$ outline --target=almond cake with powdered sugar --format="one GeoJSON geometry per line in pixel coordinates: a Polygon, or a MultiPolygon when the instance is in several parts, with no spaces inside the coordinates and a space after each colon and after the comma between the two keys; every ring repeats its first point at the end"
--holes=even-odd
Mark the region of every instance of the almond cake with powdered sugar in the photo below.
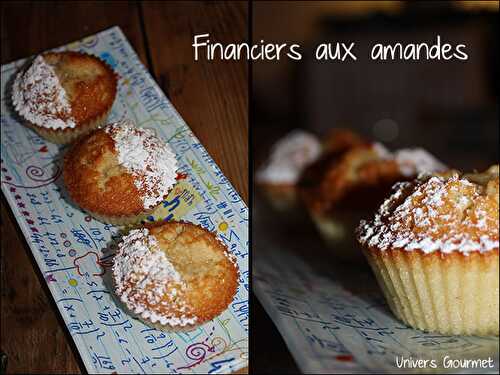
{"type": "Polygon", "coordinates": [[[72,141],[104,123],[112,107],[117,91],[117,76],[108,65],[94,56],[77,52],[49,52],[36,57],[26,69],[18,73],[12,87],[12,103],[14,108],[25,121],[26,125],[51,142],[64,144],[72,141]]]}
{"type": "Polygon", "coordinates": [[[484,173],[460,174],[455,171],[427,176],[408,182],[397,184],[394,192],[382,205],[372,221],[363,221],[358,229],[358,238],[388,302],[395,315],[412,327],[444,334],[499,335],[499,278],[498,261],[499,239],[499,183],[498,166],[493,166],[484,173]]]}
{"type": "Polygon", "coordinates": [[[156,137],[153,130],[136,127],[130,120],[124,120],[96,130],[73,145],[65,157],[63,173],[64,181],[70,196],[80,207],[101,221],[118,225],[133,224],[143,220],[159,206],[176,183],[178,163],[173,152],[165,142],[156,137]]]}
{"type": "Polygon", "coordinates": [[[168,222],[148,225],[143,228],[131,230],[119,243],[112,270],[115,293],[128,309],[148,325],[160,329],[170,331],[183,331],[190,330],[214,318],[224,311],[231,302],[237,290],[238,280],[238,270],[235,258],[217,238],[214,233],[194,224],[182,222],[168,222]]]}
{"type": "Polygon", "coordinates": [[[153,208],[160,203],[171,188],[175,184],[177,175],[176,171],[177,167],[175,156],[169,147],[163,142],[155,136],[154,131],[150,129],[136,128],[131,121],[127,120],[121,122],[111,124],[105,127],[105,132],[111,136],[115,143],[115,149],[118,154],[118,161],[130,173],[134,176],[134,184],[141,193],[141,198],[146,210],[153,208]]]}

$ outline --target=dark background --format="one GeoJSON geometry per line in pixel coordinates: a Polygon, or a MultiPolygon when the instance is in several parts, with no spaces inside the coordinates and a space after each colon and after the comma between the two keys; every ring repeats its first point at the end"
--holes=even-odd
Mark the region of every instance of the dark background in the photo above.
{"type": "Polygon", "coordinates": [[[285,60],[253,63],[253,145],[256,150],[257,164],[265,157],[271,143],[291,129],[299,127],[321,134],[334,127],[347,127],[383,143],[391,149],[406,147],[424,147],[452,167],[463,169],[484,168],[498,160],[498,2],[452,2],[430,1],[398,2],[392,1],[368,2],[258,2],[254,2],[253,41],[300,43],[304,58],[300,61],[285,60]],[[465,44],[469,59],[444,61],[433,60],[380,62],[369,59],[370,48],[377,43],[384,44],[434,42],[439,33],[443,43],[465,44]],[[318,43],[355,42],[357,61],[315,61],[314,49],[318,43]]]}
{"type": "MultiPolygon", "coordinates": [[[[403,147],[423,147],[452,167],[465,170],[485,168],[498,161],[498,93],[498,2],[382,1],[291,2],[273,1],[253,2],[253,42],[299,43],[304,57],[301,61],[286,60],[259,62],[252,63],[252,146],[255,170],[265,160],[273,143],[294,128],[303,128],[320,135],[334,127],[347,127],[384,144],[392,150],[403,147]],[[465,44],[469,60],[372,62],[368,52],[375,43],[433,43],[439,33],[443,43],[465,44]],[[318,43],[356,42],[355,52],[358,60],[354,62],[319,62],[314,60],[314,49],[318,43]]],[[[295,373],[300,372],[277,330],[254,296],[252,308],[252,370],[256,373],[295,373]]],[[[259,238],[253,238],[253,248],[259,247],[259,238]]]]}

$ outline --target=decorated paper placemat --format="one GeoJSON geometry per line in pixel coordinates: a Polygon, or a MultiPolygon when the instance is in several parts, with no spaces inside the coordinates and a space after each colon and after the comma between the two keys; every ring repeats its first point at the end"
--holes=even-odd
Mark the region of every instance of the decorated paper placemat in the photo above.
{"type": "Polygon", "coordinates": [[[109,64],[120,76],[118,94],[109,118],[109,122],[129,118],[139,126],[153,129],[175,152],[179,162],[181,179],[163,203],[156,217],[148,217],[149,221],[179,219],[194,222],[214,232],[237,258],[240,274],[237,294],[226,311],[215,319],[190,332],[168,333],[150,328],[127,314],[116,301],[108,285],[110,269],[120,229],[97,221],[73,206],[66,199],[61,175],[62,155],[66,147],[51,144],[20,124],[11,107],[10,95],[12,79],[26,60],[20,60],[1,66],[1,140],[1,187],[80,354],[89,373],[229,373],[248,366],[248,209],[236,191],[155,83],[118,27],[115,27],[56,49],[80,51],[98,56],[109,64]]]}
{"type": "Polygon", "coordinates": [[[396,319],[388,307],[368,264],[351,264],[339,263],[320,241],[318,235],[306,225],[308,218],[297,215],[294,223],[282,224],[280,229],[275,224],[279,219],[263,205],[256,202],[253,214],[253,291],[277,327],[299,368],[306,373],[499,373],[499,337],[452,336],[425,332],[408,327],[396,319]]]}

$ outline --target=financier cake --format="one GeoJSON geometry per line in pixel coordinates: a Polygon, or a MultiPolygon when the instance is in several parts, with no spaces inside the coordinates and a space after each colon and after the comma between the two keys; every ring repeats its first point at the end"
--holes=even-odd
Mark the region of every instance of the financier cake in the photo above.
{"type": "Polygon", "coordinates": [[[117,86],[117,76],[108,65],[95,56],[77,52],[50,52],[37,56],[26,69],[18,73],[12,87],[12,102],[15,109],[23,119],[27,126],[35,130],[39,135],[53,143],[64,144],[69,143],[99,126],[105,123],[116,96],[117,86]]]}
{"type": "Polygon", "coordinates": [[[380,144],[366,142],[347,149],[329,160],[329,164],[323,166],[324,171],[320,180],[316,182],[315,190],[309,189],[308,194],[302,195],[307,203],[308,210],[322,237],[337,257],[343,260],[352,261],[362,260],[362,254],[355,250],[357,246],[354,233],[360,221],[371,216],[389,193],[394,183],[415,178],[419,172],[441,171],[446,167],[424,150],[420,149],[401,150],[391,153],[380,144]]]}
{"type": "Polygon", "coordinates": [[[176,183],[178,163],[175,156],[168,145],[154,134],[154,130],[135,127],[131,121],[123,120],[103,127],[80,139],[73,144],[65,156],[63,171],[65,185],[70,196],[74,202],[97,219],[104,222],[119,225],[135,224],[143,220],[159,206],[176,183]]]}
{"type": "Polygon", "coordinates": [[[382,205],[373,220],[362,222],[358,230],[358,239],[388,302],[389,306],[397,317],[412,327],[442,334],[467,335],[499,335],[499,177],[497,164],[485,172],[463,175],[455,171],[445,174],[438,174],[398,184],[393,193],[382,205]]]}
{"type": "Polygon", "coordinates": [[[321,142],[311,133],[296,129],[290,133],[273,145],[269,159],[258,170],[256,176],[257,183],[260,189],[265,195],[272,207],[279,211],[286,212],[297,208],[298,197],[297,194],[297,184],[302,170],[317,159],[321,152],[321,142]]]}
{"type": "Polygon", "coordinates": [[[112,270],[115,293],[128,309],[141,320],[150,326],[167,331],[185,331],[190,330],[214,318],[223,312],[232,301],[238,287],[238,270],[235,258],[217,238],[215,234],[195,224],[183,222],[166,222],[148,225],[140,229],[131,230],[119,243],[112,270]]]}

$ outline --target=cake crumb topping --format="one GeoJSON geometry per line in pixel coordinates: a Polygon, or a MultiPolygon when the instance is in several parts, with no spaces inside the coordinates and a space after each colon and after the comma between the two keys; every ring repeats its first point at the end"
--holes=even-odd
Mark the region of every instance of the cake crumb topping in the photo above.
{"type": "Polygon", "coordinates": [[[438,175],[423,177],[412,182],[397,183],[394,187],[395,192],[382,204],[373,221],[369,222],[363,221],[358,229],[358,237],[361,243],[382,250],[391,248],[402,249],[409,251],[418,250],[428,253],[439,251],[446,253],[457,251],[467,255],[473,251],[486,252],[499,248],[499,213],[498,196],[499,190],[498,167],[492,167],[487,173],[461,176],[455,172],[448,176],[438,175]]]}
{"type": "Polygon", "coordinates": [[[33,61],[26,71],[18,73],[13,84],[12,99],[15,109],[27,120],[33,124],[42,127],[52,129],[57,129],[74,128],[76,124],[66,92],[58,78],[52,66],[46,62],[42,55],[38,55],[33,61]]]}
{"type": "Polygon", "coordinates": [[[119,163],[129,171],[134,176],[134,183],[140,194],[145,209],[151,209],[158,205],[165,197],[176,181],[177,173],[177,161],[174,154],[168,145],[155,136],[153,130],[135,127],[133,123],[128,119],[108,125],[104,130],[113,138],[118,156],[119,163]]]}
{"type": "Polygon", "coordinates": [[[144,318],[150,319],[153,323],[159,322],[164,325],[168,324],[172,326],[183,326],[194,324],[198,318],[188,316],[184,314],[166,314],[163,306],[171,304],[175,306],[175,310],[188,313],[189,309],[182,297],[186,285],[179,273],[161,249],[155,237],[149,233],[147,227],[130,231],[119,244],[112,271],[117,294],[121,300],[130,310],[144,318]]]}

